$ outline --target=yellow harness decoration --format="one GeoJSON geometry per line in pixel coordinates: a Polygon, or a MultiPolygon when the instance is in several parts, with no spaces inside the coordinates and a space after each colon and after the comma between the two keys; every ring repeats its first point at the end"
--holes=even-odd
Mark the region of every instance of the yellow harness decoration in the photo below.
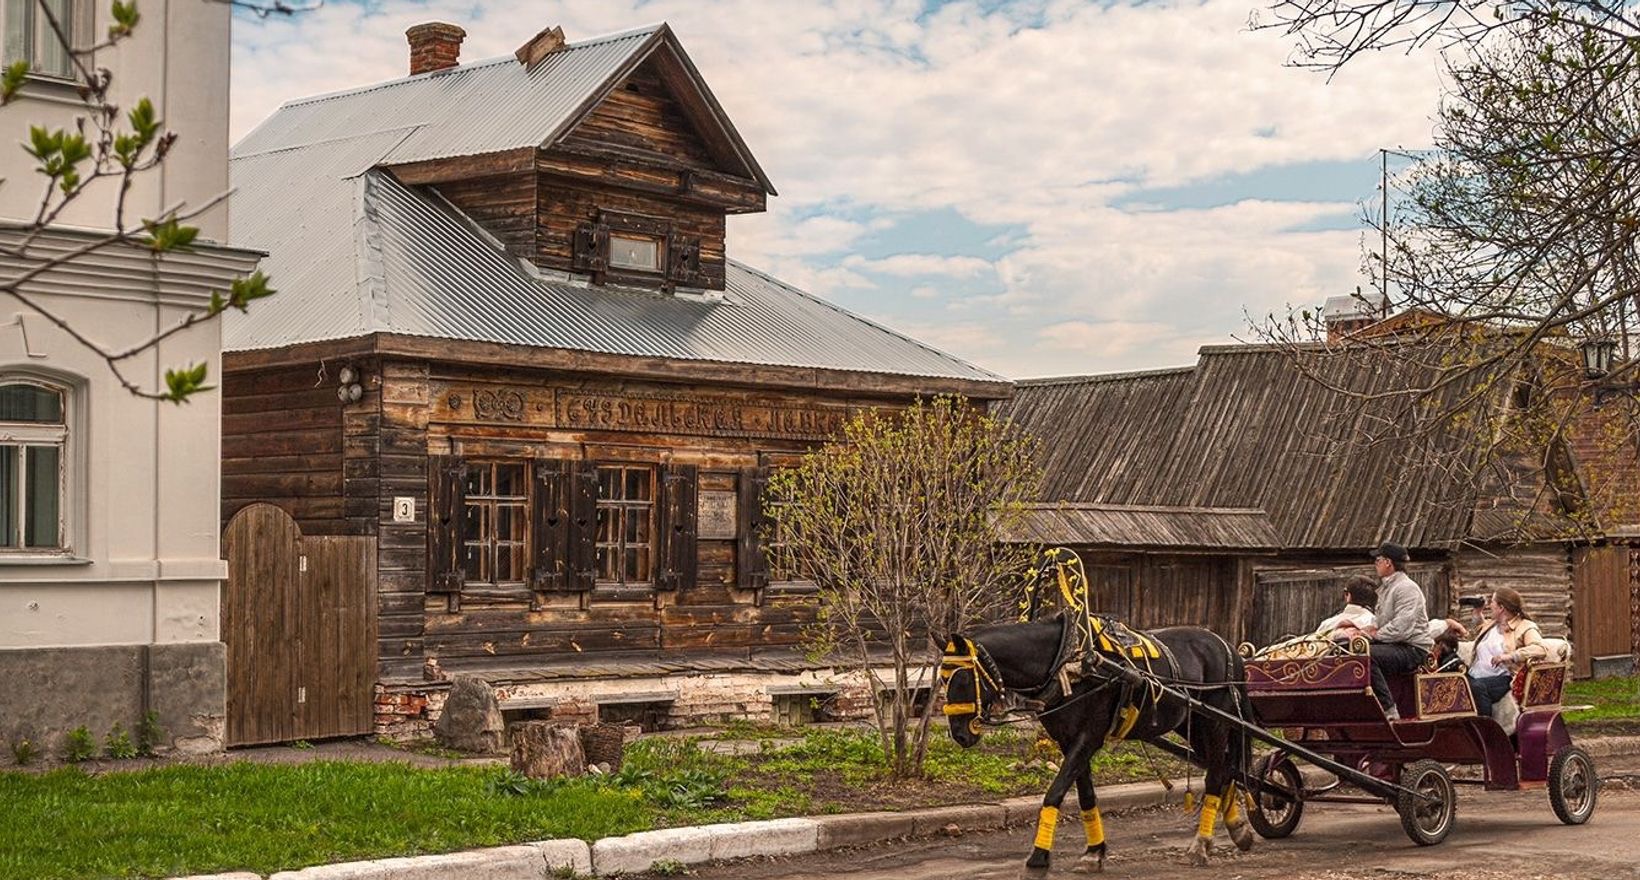
{"type": "Polygon", "coordinates": [[[1233,826],[1239,823],[1239,799],[1237,795],[1236,785],[1232,782],[1227,787],[1223,802],[1223,815],[1227,824],[1233,826]]]}

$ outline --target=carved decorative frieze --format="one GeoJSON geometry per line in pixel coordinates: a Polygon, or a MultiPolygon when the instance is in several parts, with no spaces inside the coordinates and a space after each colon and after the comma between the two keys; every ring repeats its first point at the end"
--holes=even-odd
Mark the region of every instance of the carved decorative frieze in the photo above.
{"type": "Polygon", "coordinates": [[[706,435],[806,439],[825,439],[840,431],[848,417],[847,407],[816,405],[774,405],[729,398],[617,395],[561,390],[556,393],[559,422],[561,427],[706,435]]]}

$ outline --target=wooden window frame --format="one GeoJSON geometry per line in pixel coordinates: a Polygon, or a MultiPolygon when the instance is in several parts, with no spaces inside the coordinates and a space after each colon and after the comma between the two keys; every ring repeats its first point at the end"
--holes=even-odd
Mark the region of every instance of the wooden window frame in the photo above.
{"type": "Polygon", "coordinates": [[[601,594],[624,593],[648,593],[655,590],[659,565],[657,531],[657,498],[660,486],[659,469],[654,463],[622,461],[595,461],[600,493],[596,500],[596,510],[600,515],[606,510],[615,512],[614,542],[604,541],[595,526],[594,554],[595,590],[601,594]],[[629,517],[640,510],[645,518],[647,541],[642,543],[646,551],[644,571],[628,572],[626,564],[627,552],[635,547],[628,546],[626,536],[629,517]],[[647,498],[640,500],[626,499],[627,474],[637,471],[645,472],[648,483],[647,498]],[[602,495],[603,476],[606,471],[615,471],[620,475],[616,482],[622,498],[607,498],[602,495]],[[606,579],[603,565],[598,560],[598,554],[608,551],[615,554],[615,579],[606,579]]]}
{"type": "Polygon", "coordinates": [[[24,59],[30,63],[29,78],[57,86],[77,83],[78,77],[70,52],[73,47],[83,47],[93,42],[95,6],[90,0],[65,0],[63,5],[67,21],[59,21],[72,46],[62,48],[61,68],[48,70],[41,67],[41,47],[46,40],[56,40],[49,23],[39,10],[39,0],[0,0],[0,62],[7,64],[24,59]],[[10,25],[14,17],[20,16],[26,33],[14,52],[10,44],[10,25]]]}
{"type": "Polygon", "coordinates": [[[0,560],[15,561],[54,560],[72,558],[74,534],[71,525],[75,508],[73,489],[76,482],[73,478],[77,460],[71,433],[77,399],[76,389],[63,384],[27,375],[0,374],[0,388],[16,385],[30,386],[56,394],[59,400],[59,420],[54,422],[0,421],[0,456],[17,455],[16,478],[18,483],[14,509],[10,512],[17,530],[15,546],[11,534],[0,534],[0,560]],[[28,449],[55,448],[57,456],[57,478],[56,543],[46,546],[25,546],[30,501],[27,474],[28,449]]]}
{"type": "Polygon", "coordinates": [[[462,493],[462,507],[456,528],[455,538],[463,568],[462,596],[470,598],[525,598],[531,595],[529,580],[534,548],[532,544],[533,475],[532,460],[523,458],[484,458],[464,460],[464,477],[475,468],[490,469],[490,494],[462,493]],[[520,579],[500,581],[494,576],[502,546],[515,547],[522,565],[520,579]],[[522,494],[502,496],[496,490],[497,467],[519,467],[522,494]],[[495,536],[499,508],[504,505],[516,509],[518,539],[504,541],[495,536]],[[484,548],[480,571],[489,574],[487,579],[469,579],[465,569],[468,548],[476,544],[484,548]],[[473,540],[466,528],[468,510],[475,507],[483,510],[479,540],[473,540]]]}

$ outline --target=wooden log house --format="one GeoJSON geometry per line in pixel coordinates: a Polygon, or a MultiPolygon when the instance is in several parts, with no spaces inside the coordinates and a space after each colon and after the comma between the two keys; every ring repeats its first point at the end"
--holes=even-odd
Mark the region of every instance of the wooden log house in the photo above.
{"type": "Polygon", "coordinates": [[[356,732],[419,735],[436,716],[450,675],[477,673],[497,687],[505,711],[674,724],[728,717],[812,714],[816,698],[863,688],[802,658],[800,632],[816,615],[812,588],[770,569],[759,541],[766,473],[830,437],[860,407],[900,407],[917,396],[952,391],[984,402],[1011,394],[1008,381],[843,311],[729,258],[726,216],[763,210],[774,189],[667,25],[567,45],[553,28],[504,59],[459,64],[460,28],[436,23],[412,28],[410,77],[286,104],[235,148],[234,240],[264,251],[280,294],[227,324],[224,364],[223,521],[229,527],[230,586],[242,619],[228,621],[231,740],[241,742],[356,732]],[[371,564],[313,576],[305,554],[293,566],[271,563],[246,518],[270,515],[262,504],[279,507],[305,535],[373,540],[371,564]],[[302,719],[310,690],[350,708],[312,731],[302,719]],[[347,667],[347,682],[323,683],[333,667],[347,667]]]}

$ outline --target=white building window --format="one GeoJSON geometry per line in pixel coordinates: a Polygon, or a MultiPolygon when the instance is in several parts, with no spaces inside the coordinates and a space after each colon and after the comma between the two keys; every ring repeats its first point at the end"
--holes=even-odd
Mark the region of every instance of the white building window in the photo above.
{"type": "Polygon", "coordinates": [[[57,35],[42,8],[48,9],[71,43],[83,40],[83,35],[88,32],[89,20],[82,22],[81,18],[89,19],[90,7],[84,0],[0,0],[4,5],[3,28],[3,62],[8,65],[19,60],[28,60],[34,72],[49,77],[72,78],[74,71],[71,58],[62,38],[57,35]]]}
{"type": "Polygon", "coordinates": [[[621,233],[611,233],[609,237],[609,267],[616,269],[633,270],[647,272],[657,272],[661,271],[662,245],[658,237],[621,233]]]}
{"type": "Polygon", "coordinates": [[[68,428],[66,417],[67,390],[32,380],[0,379],[0,552],[64,552],[68,546],[65,532],[68,428]]]}

